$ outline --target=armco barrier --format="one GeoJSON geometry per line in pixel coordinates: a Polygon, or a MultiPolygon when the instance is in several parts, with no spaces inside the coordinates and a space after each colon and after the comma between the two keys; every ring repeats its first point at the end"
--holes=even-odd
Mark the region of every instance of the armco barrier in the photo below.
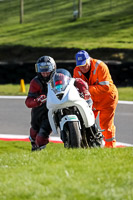
{"type": "MultiPolygon", "coordinates": [[[[10,83],[15,84],[19,84],[21,79],[24,79],[25,83],[29,83],[32,78],[36,75],[35,70],[35,62],[23,63],[24,62],[13,63],[1,62],[0,65],[0,84],[5,84],[10,83]]],[[[108,66],[113,80],[114,82],[117,86],[133,86],[133,62],[121,63],[123,62],[115,61],[104,61],[108,66]]],[[[59,68],[64,68],[68,70],[73,74],[73,70],[75,66],[75,61],[71,60],[69,61],[56,61],[58,69],[59,68]]]]}

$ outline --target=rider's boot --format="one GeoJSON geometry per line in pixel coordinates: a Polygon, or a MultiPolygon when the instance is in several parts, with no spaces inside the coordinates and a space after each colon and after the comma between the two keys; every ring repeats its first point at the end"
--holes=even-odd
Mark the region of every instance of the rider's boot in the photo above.
{"type": "Polygon", "coordinates": [[[44,137],[44,136],[38,134],[36,137],[36,138],[35,142],[37,146],[37,150],[41,150],[45,148],[46,148],[46,146],[49,142],[49,138],[48,137],[44,137]]]}
{"type": "Polygon", "coordinates": [[[37,146],[35,142],[36,137],[37,135],[37,131],[35,130],[31,127],[30,130],[30,134],[29,138],[31,142],[31,147],[32,145],[31,151],[33,151],[37,150],[37,146]]]}

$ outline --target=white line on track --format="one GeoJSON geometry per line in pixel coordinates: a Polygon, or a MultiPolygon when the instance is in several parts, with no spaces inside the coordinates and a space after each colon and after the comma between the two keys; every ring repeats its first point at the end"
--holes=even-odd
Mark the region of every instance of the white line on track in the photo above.
{"type": "Polygon", "coordinates": [[[118,101],[118,104],[132,104],[133,106],[133,101],[118,101]]]}
{"type": "MultiPolygon", "coordinates": [[[[0,99],[26,99],[27,96],[0,96],[0,99]]],[[[133,101],[123,101],[119,100],[118,103],[119,104],[129,104],[133,105],[133,101]]]]}
{"type": "Polygon", "coordinates": [[[27,96],[0,96],[0,99],[26,99],[27,96]]]}

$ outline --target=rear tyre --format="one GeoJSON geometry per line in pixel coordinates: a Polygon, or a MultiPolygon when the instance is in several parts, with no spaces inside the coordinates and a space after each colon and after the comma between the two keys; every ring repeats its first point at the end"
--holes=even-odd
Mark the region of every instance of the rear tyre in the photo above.
{"type": "Polygon", "coordinates": [[[102,147],[103,145],[103,136],[101,132],[99,132],[97,127],[96,124],[94,125],[93,126],[86,129],[86,136],[89,148],[90,147],[102,147]]]}

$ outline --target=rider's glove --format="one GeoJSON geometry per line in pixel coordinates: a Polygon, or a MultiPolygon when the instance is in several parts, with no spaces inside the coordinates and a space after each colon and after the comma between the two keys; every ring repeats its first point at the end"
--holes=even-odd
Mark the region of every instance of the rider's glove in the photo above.
{"type": "Polygon", "coordinates": [[[40,95],[39,97],[35,99],[36,102],[40,104],[45,103],[47,98],[46,99],[46,95],[40,95]]]}

